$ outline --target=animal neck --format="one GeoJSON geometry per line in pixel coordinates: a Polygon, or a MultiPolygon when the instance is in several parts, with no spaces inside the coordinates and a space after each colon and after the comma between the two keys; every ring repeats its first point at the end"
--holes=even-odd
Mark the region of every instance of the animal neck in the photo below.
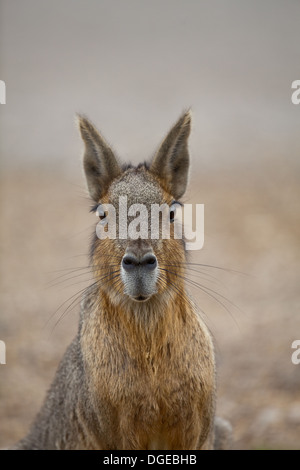
{"type": "Polygon", "coordinates": [[[171,293],[167,291],[153,296],[147,302],[136,302],[125,296],[117,300],[109,295],[107,292],[100,291],[98,294],[97,308],[99,316],[101,316],[102,328],[105,323],[108,328],[117,330],[122,328],[124,330],[135,336],[151,337],[159,332],[163,333],[165,331],[169,332],[183,327],[189,316],[192,309],[190,300],[185,292],[184,286],[180,286],[177,291],[171,293]]]}

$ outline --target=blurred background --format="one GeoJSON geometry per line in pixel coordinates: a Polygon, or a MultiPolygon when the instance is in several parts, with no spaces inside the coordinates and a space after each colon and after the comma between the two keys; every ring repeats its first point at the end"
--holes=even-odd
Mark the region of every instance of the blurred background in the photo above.
{"type": "Polygon", "coordinates": [[[189,189],[182,202],[205,203],[205,242],[202,251],[190,253],[190,262],[209,265],[188,271],[190,290],[200,307],[214,338],[218,367],[218,395],[217,412],[233,423],[235,449],[300,449],[300,366],[291,362],[291,343],[300,337],[299,247],[300,233],[299,207],[300,197],[300,107],[291,103],[292,82],[300,78],[300,5],[299,1],[191,0],[70,0],[41,2],[37,0],[0,0],[0,79],[6,82],[6,105],[0,105],[1,203],[0,245],[1,255],[0,339],[7,344],[6,365],[0,365],[0,448],[9,446],[24,435],[38,410],[64,351],[77,329],[80,293],[92,280],[79,269],[88,265],[88,248],[95,224],[81,169],[82,147],[75,124],[75,112],[83,112],[95,123],[123,161],[139,162],[151,157],[164,135],[185,109],[191,107],[193,114],[193,130],[190,140],[192,167],[189,189]],[[204,285],[210,289],[211,297],[200,288],[204,285]]]}

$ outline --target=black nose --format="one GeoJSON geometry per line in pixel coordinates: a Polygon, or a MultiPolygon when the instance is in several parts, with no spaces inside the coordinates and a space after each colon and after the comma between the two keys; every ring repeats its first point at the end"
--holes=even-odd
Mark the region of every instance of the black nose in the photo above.
{"type": "Polygon", "coordinates": [[[132,253],[128,253],[123,257],[122,262],[122,266],[124,270],[129,271],[130,271],[138,267],[143,267],[147,269],[148,270],[154,270],[157,266],[157,259],[155,255],[151,254],[147,254],[145,255],[140,259],[133,254],[132,253]]]}

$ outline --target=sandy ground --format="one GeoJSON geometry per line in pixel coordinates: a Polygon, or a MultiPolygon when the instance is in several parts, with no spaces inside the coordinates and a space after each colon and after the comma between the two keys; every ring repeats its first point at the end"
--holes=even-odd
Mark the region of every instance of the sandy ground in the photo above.
{"type": "MultiPolygon", "coordinates": [[[[291,342],[300,337],[299,294],[299,252],[300,226],[297,212],[300,193],[297,173],[292,169],[277,167],[275,163],[272,168],[261,169],[253,174],[211,171],[193,176],[191,188],[183,201],[205,203],[205,244],[202,250],[189,256],[191,261],[225,268],[199,268],[197,273],[190,271],[188,276],[218,292],[215,300],[194,287],[189,289],[205,313],[205,319],[214,336],[218,366],[218,414],[231,420],[234,430],[234,449],[300,449],[300,367],[291,363],[291,342]]],[[[76,294],[89,283],[89,275],[80,275],[76,268],[87,266],[88,259],[86,255],[95,220],[93,214],[89,214],[89,201],[86,197],[83,182],[78,174],[68,175],[36,171],[31,172],[17,171],[1,173],[1,264],[0,337],[7,345],[7,365],[0,365],[0,447],[9,446],[24,435],[40,406],[62,354],[76,331],[78,315],[78,299],[76,294]]]]}

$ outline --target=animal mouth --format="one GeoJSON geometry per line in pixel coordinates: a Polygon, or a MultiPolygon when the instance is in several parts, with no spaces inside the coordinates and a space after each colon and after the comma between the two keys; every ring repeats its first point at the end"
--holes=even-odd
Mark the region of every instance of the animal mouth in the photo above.
{"type": "Polygon", "coordinates": [[[150,296],[146,296],[141,295],[133,297],[132,298],[132,299],[138,302],[143,302],[149,299],[150,296]]]}

